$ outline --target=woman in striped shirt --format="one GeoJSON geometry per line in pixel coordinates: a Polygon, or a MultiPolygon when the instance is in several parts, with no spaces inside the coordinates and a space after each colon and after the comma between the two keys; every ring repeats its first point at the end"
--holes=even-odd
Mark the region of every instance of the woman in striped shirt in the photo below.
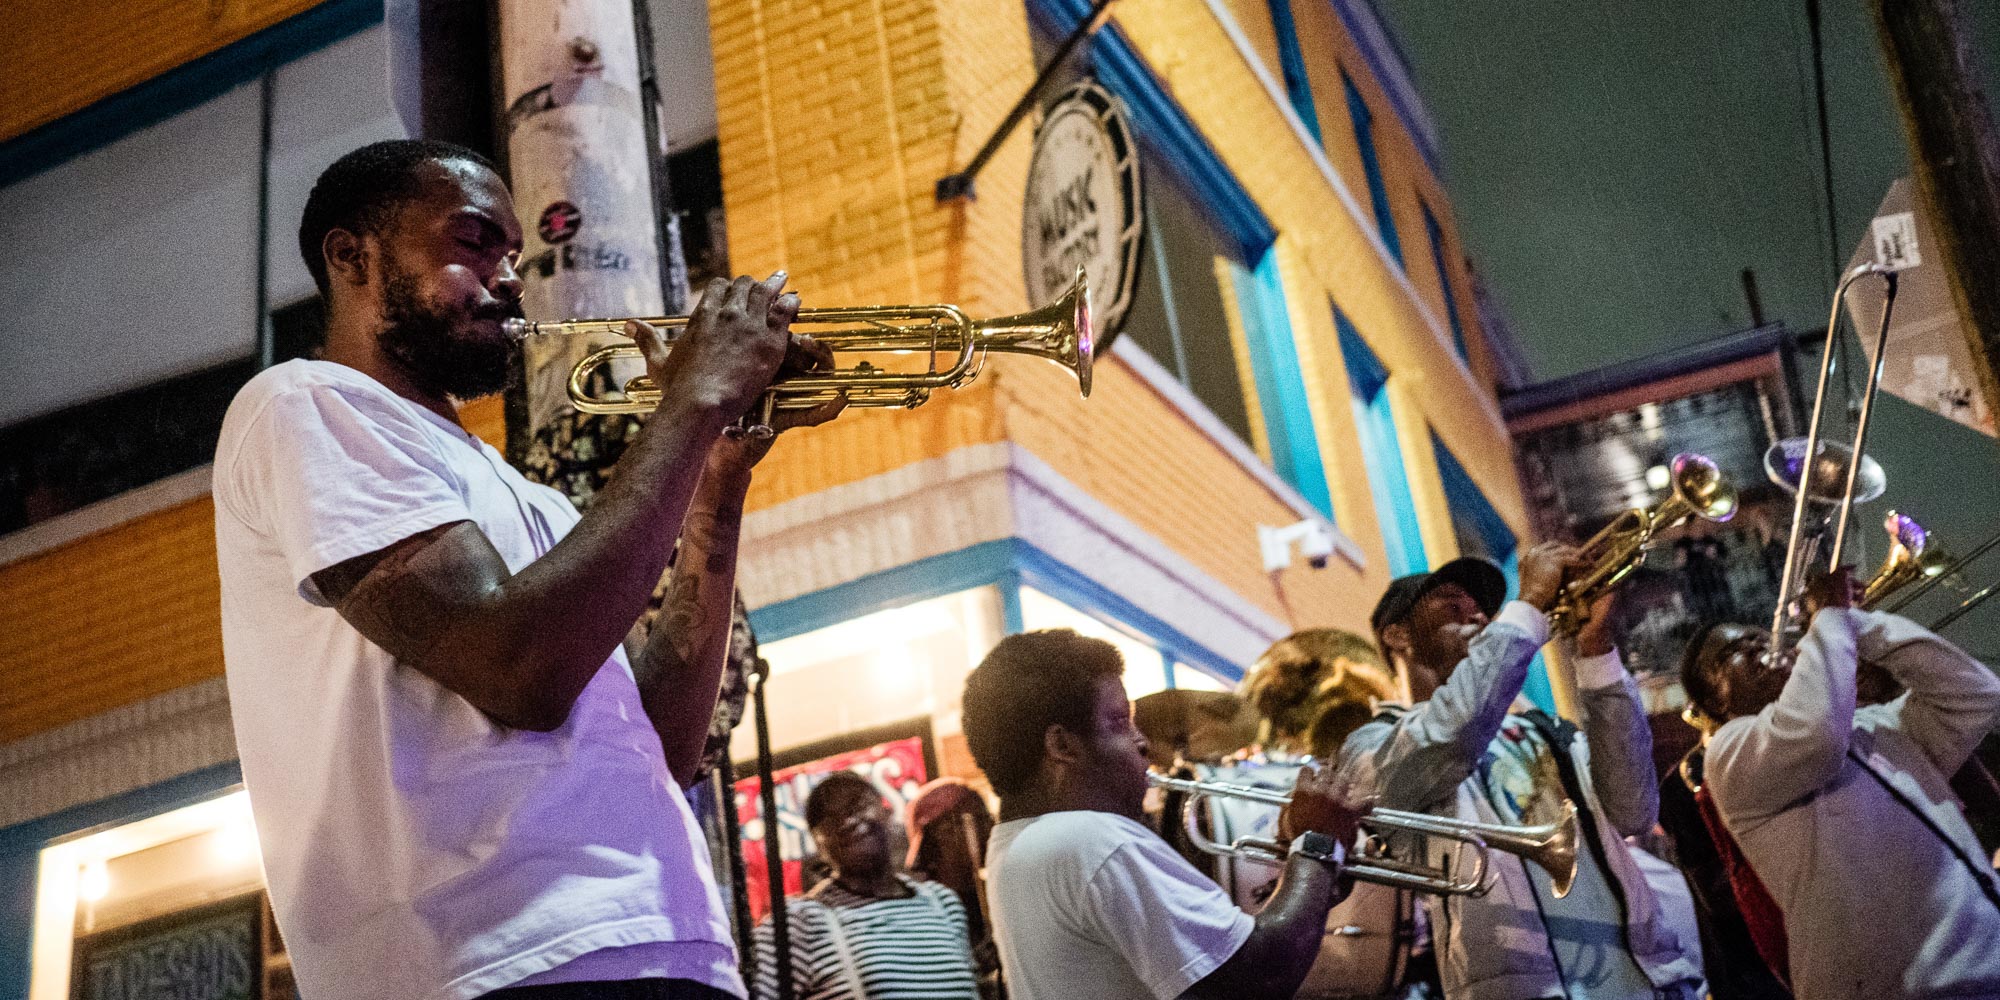
{"type": "MultiPolygon", "coordinates": [[[[813,789],[806,803],[806,819],[817,846],[834,873],[803,897],[788,902],[794,996],[801,1000],[896,1000],[900,998],[980,998],[964,910],[954,891],[935,883],[914,881],[896,872],[889,845],[889,810],[868,780],[845,770],[828,776],[813,789]]],[[[777,997],[778,979],[769,917],[756,929],[757,971],[753,988],[759,1000],[777,997]]]]}

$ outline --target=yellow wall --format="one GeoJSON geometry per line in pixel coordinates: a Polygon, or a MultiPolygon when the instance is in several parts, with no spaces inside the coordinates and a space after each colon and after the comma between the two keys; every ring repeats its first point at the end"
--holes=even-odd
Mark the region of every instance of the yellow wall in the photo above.
{"type": "Polygon", "coordinates": [[[222,674],[218,575],[214,545],[212,504],[203,497],[0,568],[0,711],[0,744],[222,674]]]}
{"type": "MultiPolygon", "coordinates": [[[[1375,108],[1377,146],[1392,192],[1410,271],[1406,279],[1378,256],[1207,5],[1179,0],[1124,0],[1115,20],[1282,234],[1276,248],[1339,524],[1366,552],[1368,570],[1291,571],[1275,581],[1261,571],[1254,525],[1288,523],[1297,517],[1150,389],[1115,362],[1105,364],[1096,396],[1082,403],[1065,377],[1049,366],[1003,362],[991,366],[1002,432],[1252,602],[1297,624],[1359,624],[1388,576],[1327,298],[1338,302],[1390,371],[1426,548],[1440,559],[1457,551],[1429,437],[1435,430],[1524,541],[1528,528],[1485,365],[1470,373],[1418,314],[1421,300],[1443,327],[1445,311],[1418,204],[1420,192],[1451,239],[1449,203],[1329,7],[1299,3],[1301,43],[1330,77],[1314,77],[1330,159],[1366,213],[1368,196],[1336,66],[1345,66],[1375,108]]],[[[751,273],[783,265],[818,302],[948,300],[977,315],[1021,309],[1020,209],[1032,123],[1018,130],[980,176],[976,202],[938,207],[931,186],[970,157],[1032,77],[1032,57],[1022,3],[963,4],[936,0],[715,0],[711,8],[726,206],[734,268],[751,273]]],[[[773,482],[759,486],[758,505],[877,471],[898,458],[836,449],[809,457],[776,455],[773,482]]],[[[1274,79],[1280,75],[1268,10],[1260,1],[1225,4],[1274,79]]],[[[1469,339],[1479,339],[1469,286],[1453,275],[1469,339]]],[[[969,437],[937,435],[910,458],[930,457],[969,437]]],[[[873,436],[860,422],[835,433],[873,436]]],[[[926,418],[896,414],[876,427],[926,418]]]]}
{"type": "Polygon", "coordinates": [[[9,0],[0,6],[0,96],[0,141],[8,140],[317,6],[320,0],[146,0],[139,2],[79,2],[75,0],[9,0]]]}

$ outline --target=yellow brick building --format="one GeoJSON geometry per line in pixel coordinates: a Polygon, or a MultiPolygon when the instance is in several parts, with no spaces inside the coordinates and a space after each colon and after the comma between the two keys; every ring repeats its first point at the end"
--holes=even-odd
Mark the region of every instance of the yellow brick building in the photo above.
{"type": "MultiPolygon", "coordinates": [[[[1090,400],[1056,367],[1016,358],[991,362],[976,385],[909,412],[858,412],[784,445],[759,473],[747,521],[741,581],[773,667],[772,724],[779,751],[796,762],[901,733],[927,745],[926,775],[972,770],[956,728],[962,674],[1004,632],[1065,625],[1112,637],[1126,653],[1133,694],[1169,687],[1228,687],[1266,644],[1299,627],[1330,625],[1364,631],[1367,613],[1391,576],[1473,551],[1507,561],[1528,532],[1494,388],[1501,361],[1480,326],[1427,118],[1391,41],[1365,0],[1122,0],[1109,24],[1057,76],[1093,80],[1122,101],[1140,146],[1148,208],[1138,292],[1124,332],[1099,360],[1090,400]],[[1332,558],[1267,570],[1258,531],[1312,520],[1332,528],[1332,558]]],[[[1021,231],[1033,122],[1014,132],[977,179],[977,199],[938,204],[932,186],[967,163],[1089,5],[1078,0],[712,0],[708,19],[730,267],[743,272],[787,268],[813,304],[952,301],[978,317],[1025,310],[1021,231]]],[[[238,781],[228,735],[206,470],[195,468],[0,537],[0,884],[0,993],[51,989],[36,969],[69,960],[31,930],[30,912],[51,911],[50,881],[74,874],[73,838],[212,798],[238,781]]],[[[175,66],[255,43],[302,53],[263,78],[264,100],[282,103],[381,32],[367,3],[169,3],[173,37],[158,65],[89,58],[11,85],[0,147],[61,161],[48,129],[175,66]]],[[[265,161],[307,178],[345,149],[393,131],[384,108],[310,136],[265,128],[265,161]]],[[[0,49],[18,67],[54,17],[76,38],[101,31],[87,5],[33,5],[0,49]]],[[[53,196],[44,179],[0,164],[0,207],[53,196]]],[[[259,232],[285,234],[297,216],[267,171],[259,232]]],[[[257,305],[283,301],[287,277],[264,264],[257,305]]],[[[467,417],[490,440],[501,435],[498,406],[482,402],[467,417]]]]}

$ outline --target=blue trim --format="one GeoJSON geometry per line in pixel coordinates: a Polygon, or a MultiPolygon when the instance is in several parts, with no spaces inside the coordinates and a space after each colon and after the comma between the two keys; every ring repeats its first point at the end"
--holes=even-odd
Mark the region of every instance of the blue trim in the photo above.
{"type": "Polygon", "coordinates": [[[1112,619],[1141,634],[1165,654],[1192,666],[1197,666],[1233,682],[1241,679],[1244,671],[1242,666],[1198,643],[1169,623],[1142,610],[1125,598],[1033,545],[1017,540],[1022,582],[1094,617],[1112,619]]]}
{"type": "Polygon", "coordinates": [[[1396,262],[1406,267],[1394,216],[1373,136],[1373,113],[1351,78],[1343,72],[1342,78],[1349,110],[1371,197],[1372,206],[1381,239],[1396,262]]]}
{"type": "Polygon", "coordinates": [[[1001,539],[934,556],[750,611],[749,620],[761,642],[789,638],[876,612],[989,584],[1004,582],[1015,569],[1018,539],[1001,539]]]}
{"type": "Polygon", "coordinates": [[[1444,252],[1442,229],[1429,205],[1420,201],[1421,207],[1434,265],[1438,275],[1456,350],[1461,359],[1469,362],[1468,350],[1453,285],[1451,273],[1447,266],[1447,258],[1444,252]]]}
{"type": "Polygon", "coordinates": [[[1350,39],[1361,51],[1373,76],[1390,98],[1391,104],[1410,135],[1417,150],[1434,175],[1442,176],[1436,126],[1423,106],[1414,84],[1409,60],[1398,39],[1375,8],[1373,0],[1331,0],[1331,4],[1342,22],[1350,39]],[[1386,44],[1386,54],[1377,39],[1386,44]]]}
{"type": "Polygon", "coordinates": [[[1328,482],[1292,333],[1275,252],[1267,252],[1252,271],[1231,261],[1231,273],[1250,354],[1259,407],[1269,442],[1273,469],[1331,522],[1333,513],[1328,482]]]}
{"type": "MultiPolygon", "coordinates": [[[[1101,83],[1123,101],[1140,144],[1169,166],[1243,261],[1258,260],[1275,239],[1276,229],[1185,112],[1115,24],[1107,25],[1093,37],[1089,50],[1089,66],[1101,83]]],[[[1092,10],[1090,0],[1025,0],[1032,26],[1046,38],[1062,38],[1092,10]]]]}
{"type": "MultiPolygon", "coordinates": [[[[1506,577],[1511,593],[1519,593],[1519,546],[1517,538],[1449,449],[1433,433],[1431,441],[1463,554],[1484,557],[1498,564],[1506,577]],[[1461,522],[1471,525],[1475,535],[1468,539],[1460,528],[1461,522]]],[[[1537,706],[1551,713],[1556,711],[1552,687],[1545,661],[1538,653],[1531,665],[1523,693],[1537,706]]]]}
{"type": "Polygon", "coordinates": [[[1398,577],[1423,571],[1429,566],[1397,433],[1391,399],[1385,391],[1389,373],[1337,304],[1333,311],[1363,450],[1364,462],[1392,576],[1398,577]]]}
{"type": "Polygon", "coordinates": [[[229,762],[0,829],[0,996],[27,996],[30,983],[32,938],[40,851],[54,841],[96,827],[142,819],[204,799],[243,781],[237,762],[229,762]]]}
{"type": "Polygon", "coordinates": [[[1310,81],[1305,61],[1297,36],[1290,0],[1266,0],[1278,42],[1282,74],[1288,98],[1299,118],[1318,145],[1324,146],[1319,120],[1316,114],[1310,81]]]}
{"type": "Polygon", "coordinates": [[[171,118],[253,80],[282,65],[348,37],[383,21],[383,0],[327,0],[313,8],[5,142],[0,144],[0,187],[10,185],[108,145],[135,132],[171,118]]]}
{"type": "Polygon", "coordinates": [[[1140,634],[1165,655],[1232,681],[1242,678],[1243,667],[1199,643],[1168,623],[1148,613],[1076,569],[1020,539],[1008,538],[979,544],[884,571],[752,611],[749,618],[761,642],[790,638],[871,613],[986,585],[1000,586],[1004,627],[1009,635],[1024,630],[1018,590],[1022,585],[1031,586],[1084,613],[1114,621],[1140,634]]]}

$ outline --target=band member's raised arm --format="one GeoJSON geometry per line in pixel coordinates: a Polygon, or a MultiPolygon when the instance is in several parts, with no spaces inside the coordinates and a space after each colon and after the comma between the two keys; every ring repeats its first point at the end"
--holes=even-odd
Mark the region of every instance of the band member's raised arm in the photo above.
{"type": "MultiPolygon", "coordinates": [[[[628,642],[628,652],[645,709],[659,734],[671,774],[686,788],[699,764],[727,656],[733,619],[737,553],[745,502],[755,465],[770,451],[774,438],[748,435],[721,438],[712,446],[700,484],[687,511],[662,612],[645,642],[628,642]]],[[[809,411],[779,411],[771,425],[778,431],[823,423],[839,415],[845,402],[835,401],[809,411]]],[[[814,365],[830,365],[826,350],[807,339],[795,338],[814,365]]],[[[784,296],[776,303],[788,323],[794,297],[784,296]]]]}
{"type": "Polygon", "coordinates": [[[1853,625],[1859,659],[1883,666],[1908,692],[1885,705],[1858,710],[1865,713],[1883,713],[1892,726],[1917,743],[1939,771],[1949,774],[1961,767],[2000,715],[2000,681],[1987,666],[1910,620],[1887,613],[1850,610],[1846,613],[1853,625]]]}
{"type": "Polygon", "coordinates": [[[1565,643],[1578,690],[1593,786],[1602,807],[1622,836],[1634,836],[1650,830],[1658,820],[1659,790],[1654,778],[1652,733],[1636,686],[1612,640],[1610,624],[1616,591],[1607,591],[1594,605],[1591,618],[1572,643],[1565,643]]]}

